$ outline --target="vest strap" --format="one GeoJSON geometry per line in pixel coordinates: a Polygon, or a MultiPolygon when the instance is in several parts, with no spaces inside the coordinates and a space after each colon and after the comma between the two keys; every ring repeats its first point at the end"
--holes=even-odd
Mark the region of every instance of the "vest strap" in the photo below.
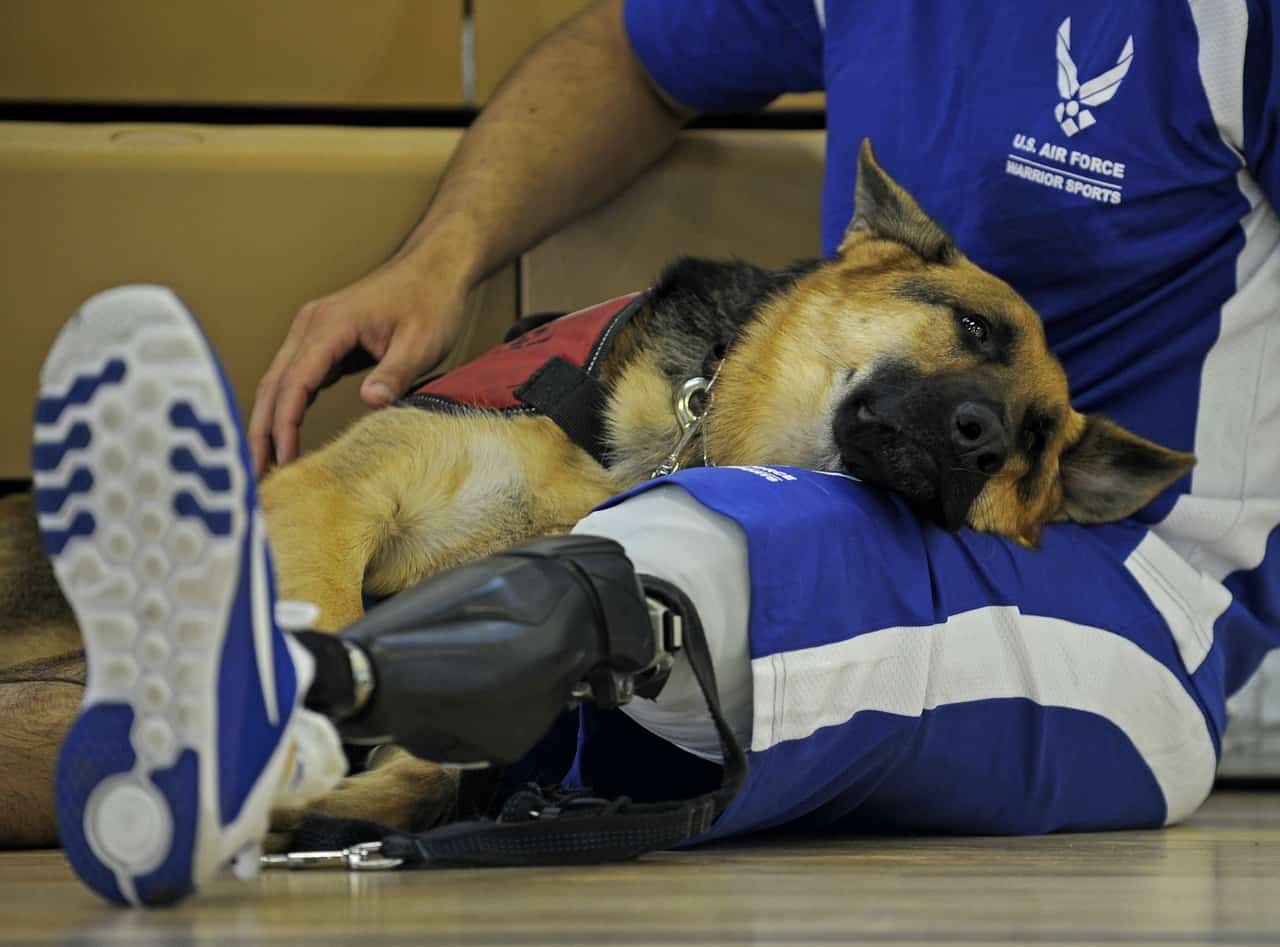
{"type": "Polygon", "coordinates": [[[589,372],[560,356],[553,356],[514,392],[517,399],[555,422],[575,444],[585,450],[602,466],[606,465],[607,446],[602,425],[607,394],[603,385],[589,372]]]}

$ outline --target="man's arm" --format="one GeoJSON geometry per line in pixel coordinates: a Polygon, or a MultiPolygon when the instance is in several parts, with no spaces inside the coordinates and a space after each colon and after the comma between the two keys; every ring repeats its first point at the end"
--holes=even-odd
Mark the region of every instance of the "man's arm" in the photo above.
{"type": "Polygon", "coordinates": [[[692,113],[659,92],[631,50],[622,19],[623,0],[598,0],[540,43],[508,77],[461,142],[424,217],[391,260],[361,280],[332,295],[304,304],[257,390],[249,434],[258,472],[297,456],[299,424],[316,391],[339,373],[343,360],[362,347],[378,362],[360,389],[365,402],[378,407],[397,398],[411,380],[446,356],[460,329],[466,295],[481,280],[561,226],[621,190],[668,149],[692,113]]]}
{"type": "Polygon", "coordinates": [[[429,209],[398,255],[436,262],[441,251],[454,272],[473,285],[563,225],[621,190],[670,147],[680,129],[694,115],[659,92],[631,51],[622,22],[622,0],[599,0],[540,43],[506,78],[457,148],[429,209]]]}

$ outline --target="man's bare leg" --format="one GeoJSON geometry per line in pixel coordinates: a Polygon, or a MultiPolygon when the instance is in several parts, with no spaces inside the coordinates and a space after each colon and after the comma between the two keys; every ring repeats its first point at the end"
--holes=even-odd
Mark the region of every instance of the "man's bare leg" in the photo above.
{"type": "Polygon", "coordinates": [[[52,847],[58,844],[55,818],[54,773],[59,744],[74,718],[83,695],[85,672],[83,651],[50,658],[44,658],[0,670],[0,848],[52,847]]]}

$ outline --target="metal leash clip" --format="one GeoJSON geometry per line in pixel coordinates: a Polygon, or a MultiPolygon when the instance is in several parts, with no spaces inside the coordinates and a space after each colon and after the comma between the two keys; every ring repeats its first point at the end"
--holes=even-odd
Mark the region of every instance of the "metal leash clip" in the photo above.
{"type": "Polygon", "coordinates": [[[259,864],[262,869],[326,869],[335,868],[353,871],[379,871],[399,868],[403,863],[402,859],[381,856],[382,842],[374,841],[359,844],[340,850],[294,852],[261,856],[259,864]]]}
{"type": "Polygon", "coordinates": [[[668,475],[681,469],[680,458],[693,438],[699,434],[706,411],[705,397],[714,383],[714,377],[710,380],[700,376],[688,379],[677,389],[674,399],[673,410],[680,428],[680,435],[673,449],[664,462],[650,474],[650,479],[668,475]],[[703,401],[700,407],[694,408],[695,397],[703,401]]]}

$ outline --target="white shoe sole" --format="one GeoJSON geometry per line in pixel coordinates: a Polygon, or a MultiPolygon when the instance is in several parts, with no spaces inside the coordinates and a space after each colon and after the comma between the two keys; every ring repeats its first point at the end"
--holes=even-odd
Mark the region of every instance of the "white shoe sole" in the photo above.
{"type": "Polygon", "coordinates": [[[230,393],[208,343],[184,304],[167,288],[141,286],[112,289],[89,300],[61,332],[42,369],[33,461],[40,526],[60,584],[76,615],[86,646],[88,683],[80,713],[64,743],[56,772],[59,830],[68,858],[86,884],[114,903],[169,904],[191,892],[242,845],[256,840],[265,831],[269,800],[286,757],[278,732],[265,734],[255,773],[234,775],[243,791],[235,815],[224,819],[226,776],[218,759],[219,681],[230,635],[249,636],[260,674],[248,673],[240,698],[258,688],[269,716],[288,719],[293,695],[278,695],[273,664],[269,565],[247,457],[230,393]]]}

